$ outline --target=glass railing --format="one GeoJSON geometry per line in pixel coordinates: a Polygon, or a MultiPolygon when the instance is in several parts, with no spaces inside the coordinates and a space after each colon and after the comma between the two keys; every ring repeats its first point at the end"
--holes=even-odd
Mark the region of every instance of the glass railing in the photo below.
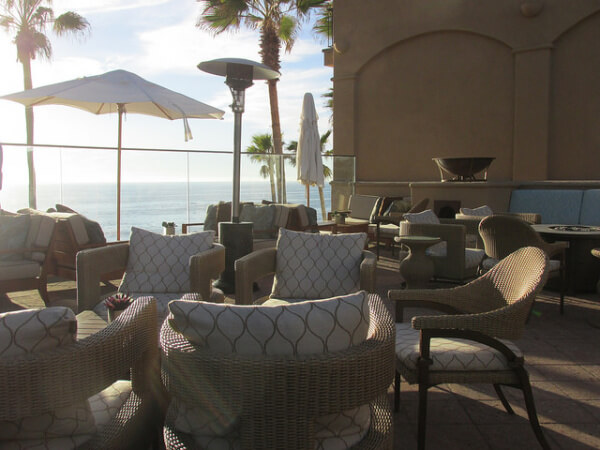
{"type": "MultiPolygon", "coordinates": [[[[208,205],[232,199],[232,187],[233,165],[231,152],[127,148],[122,150],[120,223],[121,239],[127,239],[132,226],[160,232],[164,221],[180,224],[203,222],[208,205]]],[[[117,149],[108,147],[48,146],[36,145],[34,151],[37,202],[36,209],[44,211],[62,204],[100,223],[108,240],[117,240],[117,149]]],[[[306,189],[297,179],[295,155],[291,154],[266,156],[243,153],[241,163],[241,178],[240,201],[245,202],[270,201],[307,204],[306,189]]],[[[309,187],[309,203],[317,212],[318,221],[324,220],[323,212],[339,209],[353,189],[355,180],[355,158],[350,156],[323,156],[323,165],[330,171],[321,193],[317,186],[309,187]]],[[[2,183],[0,193],[0,208],[9,211],[16,211],[28,207],[28,184],[27,147],[22,144],[1,144],[3,150],[2,183]]]]}

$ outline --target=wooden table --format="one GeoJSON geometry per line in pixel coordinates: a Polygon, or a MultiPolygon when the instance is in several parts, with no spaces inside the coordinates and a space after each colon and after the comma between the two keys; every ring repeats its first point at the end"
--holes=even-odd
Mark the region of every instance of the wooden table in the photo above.
{"type": "Polygon", "coordinates": [[[77,315],[77,340],[80,340],[90,336],[103,329],[109,324],[104,320],[93,311],[91,310],[85,310],[77,315]]]}
{"type": "Polygon", "coordinates": [[[434,263],[426,254],[426,249],[435,244],[441,242],[441,238],[437,237],[423,236],[399,236],[394,239],[401,244],[404,244],[409,250],[408,256],[400,262],[399,271],[406,283],[408,289],[428,287],[427,286],[434,273],[434,263]]]}
{"type": "Polygon", "coordinates": [[[321,222],[317,224],[317,229],[320,231],[329,231],[333,234],[362,233],[368,233],[369,222],[361,223],[352,223],[338,224],[332,221],[328,221],[326,222],[321,222]]]}

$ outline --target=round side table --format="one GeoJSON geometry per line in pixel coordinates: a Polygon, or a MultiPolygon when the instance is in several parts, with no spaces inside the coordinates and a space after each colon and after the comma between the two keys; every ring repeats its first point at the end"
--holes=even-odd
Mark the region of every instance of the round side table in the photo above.
{"type": "Polygon", "coordinates": [[[408,256],[401,261],[399,269],[400,273],[406,282],[407,288],[411,289],[428,287],[427,286],[434,273],[434,263],[425,253],[426,249],[442,240],[438,237],[420,236],[399,236],[394,239],[400,243],[405,245],[409,250],[408,256]]]}

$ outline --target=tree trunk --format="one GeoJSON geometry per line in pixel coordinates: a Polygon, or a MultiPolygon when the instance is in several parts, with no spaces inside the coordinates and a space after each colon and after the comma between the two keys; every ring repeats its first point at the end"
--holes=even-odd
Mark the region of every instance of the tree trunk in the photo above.
{"type": "MultiPolygon", "coordinates": [[[[37,208],[36,190],[36,178],[34,162],[33,144],[34,138],[34,122],[33,107],[25,107],[26,128],[27,150],[28,176],[29,176],[29,207],[35,209],[37,208]]],[[[31,66],[31,62],[30,58],[26,57],[20,59],[23,65],[24,83],[24,89],[27,90],[32,88],[31,66]]]]}
{"type": "Polygon", "coordinates": [[[274,175],[274,170],[272,156],[270,155],[268,156],[269,160],[269,161],[268,165],[270,182],[272,201],[277,203],[276,191],[274,175]]]}
{"type": "MultiPolygon", "coordinates": [[[[276,155],[282,155],[282,147],[283,147],[281,130],[278,103],[277,80],[268,80],[268,87],[272,125],[272,130],[274,153],[276,155]]],[[[283,163],[282,158],[278,156],[276,160],[276,177],[278,181],[277,185],[278,199],[279,203],[286,203],[285,194],[283,163]]]]}

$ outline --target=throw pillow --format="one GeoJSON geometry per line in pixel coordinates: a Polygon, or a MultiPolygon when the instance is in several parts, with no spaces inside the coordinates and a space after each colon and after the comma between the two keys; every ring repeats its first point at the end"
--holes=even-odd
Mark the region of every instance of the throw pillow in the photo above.
{"type": "MultiPolygon", "coordinates": [[[[437,215],[430,209],[417,213],[405,213],[403,216],[403,220],[400,224],[400,230],[399,228],[400,235],[408,235],[406,224],[412,223],[417,224],[441,224],[437,215]]],[[[441,242],[432,246],[427,249],[428,254],[444,257],[446,255],[447,243],[445,242],[441,242]]]]}
{"type": "MultiPolygon", "coordinates": [[[[244,306],[179,300],[171,302],[169,306],[171,313],[169,320],[171,326],[192,342],[216,353],[236,353],[242,355],[258,355],[281,356],[316,354],[340,351],[362,343],[368,335],[370,313],[367,292],[361,291],[354,294],[326,299],[286,304],[244,306]]],[[[194,434],[195,439],[201,442],[216,438],[225,439],[235,437],[238,418],[227,407],[223,412],[213,407],[212,411],[188,405],[181,399],[173,399],[170,408],[175,427],[182,431],[194,434]]],[[[369,404],[317,418],[315,431],[316,437],[315,448],[349,448],[363,438],[370,426],[370,409],[369,404]]]]}
{"type": "MultiPolygon", "coordinates": [[[[13,216],[9,215],[0,215],[0,251],[5,250],[13,250],[27,247],[25,245],[30,225],[30,215],[17,215],[13,216]]],[[[13,260],[18,260],[23,258],[23,253],[11,253],[1,254],[0,252],[0,260],[8,261],[13,260]]]]}
{"type": "Polygon", "coordinates": [[[348,294],[360,290],[360,266],[367,237],[365,233],[326,235],[291,231],[286,229],[280,229],[277,244],[277,266],[271,296],[282,299],[316,299],[348,294]]]}
{"type": "MultiPolygon", "coordinates": [[[[17,311],[0,314],[0,358],[9,359],[34,353],[38,353],[73,344],[76,340],[77,323],[73,311],[66,307],[47,307],[49,308],[17,311]]],[[[54,410],[35,417],[24,417],[14,421],[0,421],[0,441],[28,439],[40,439],[51,437],[69,436],[92,433],[96,431],[96,425],[87,400],[70,406],[54,410]]]]}
{"type": "Polygon", "coordinates": [[[479,207],[471,209],[472,208],[460,208],[459,212],[464,215],[473,216],[483,217],[488,216],[493,214],[493,212],[491,208],[487,205],[484,205],[479,207]]]}
{"type": "Polygon", "coordinates": [[[213,245],[214,237],[214,231],[204,231],[185,235],[165,236],[132,226],[129,248],[129,255],[125,274],[119,288],[119,292],[147,292],[162,293],[187,292],[190,288],[189,260],[194,255],[210,249],[213,245]]]}
{"type": "Polygon", "coordinates": [[[101,226],[98,222],[89,219],[81,214],[66,206],[59,204],[55,204],[57,212],[60,212],[78,214],[82,218],[89,240],[89,244],[101,244],[106,243],[106,239],[101,226]]]}
{"type": "Polygon", "coordinates": [[[240,220],[242,222],[253,222],[253,238],[258,239],[271,239],[276,238],[277,229],[274,223],[275,221],[276,211],[277,207],[273,204],[269,205],[263,205],[257,206],[253,204],[246,204],[241,207],[240,220]]]}
{"type": "Polygon", "coordinates": [[[391,202],[391,203],[384,213],[384,215],[389,215],[393,213],[405,213],[409,211],[411,207],[410,200],[400,199],[399,200],[395,200],[391,202]]]}

